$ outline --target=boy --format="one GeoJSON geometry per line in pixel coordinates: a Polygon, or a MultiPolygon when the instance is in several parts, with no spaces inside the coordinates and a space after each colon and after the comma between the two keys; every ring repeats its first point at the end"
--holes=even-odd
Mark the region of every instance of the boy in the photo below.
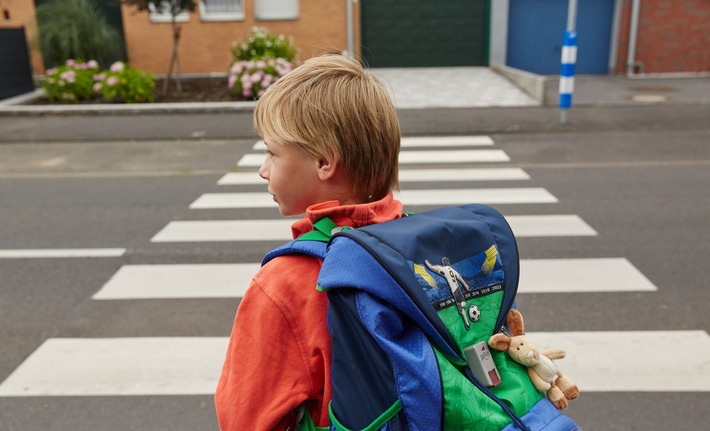
{"type": "MultiPolygon", "coordinates": [[[[256,128],[265,141],[268,152],[258,174],[268,182],[268,189],[283,216],[306,215],[291,226],[294,239],[313,229],[313,223],[327,216],[339,226],[359,227],[399,218],[402,212],[402,204],[393,198],[392,189],[396,187],[400,132],[396,111],[384,87],[356,61],[339,55],[329,55],[310,59],[268,88],[257,104],[254,114],[256,128]]],[[[322,261],[305,255],[288,255],[275,258],[261,268],[254,278],[238,309],[225,361],[215,397],[217,416],[222,430],[294,430],[301,414],[308,413],[317,427],[328,426],[328,404],[331,398],[330,379],[331,344],[327,326],[327,296],[315,288],[322,261]]]]}

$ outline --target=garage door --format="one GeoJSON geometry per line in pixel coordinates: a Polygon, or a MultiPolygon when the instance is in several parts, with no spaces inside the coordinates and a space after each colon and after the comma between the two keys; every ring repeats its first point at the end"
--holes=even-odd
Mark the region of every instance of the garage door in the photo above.
{"type": "Polygon", "coordinates": [[[488,0],[361,0],[362,56],[370,67],[432,67],[455,66],[486,66],[488,61],[487,55],[488,35],[488,0]]]}
{"type": "MultiPolygon", "coordinates": [[[[559,74],[563,36],[566,27],[568,0],[509,0],[509,29],[506,64],[512,67],[544,75],[559,74]]],[[[578,2],[576,28],[578,35],[578,46],[576,68],[576,74],[609,74],[609,57],[614,7],[614,0],[584,0],[578,2]]]]}

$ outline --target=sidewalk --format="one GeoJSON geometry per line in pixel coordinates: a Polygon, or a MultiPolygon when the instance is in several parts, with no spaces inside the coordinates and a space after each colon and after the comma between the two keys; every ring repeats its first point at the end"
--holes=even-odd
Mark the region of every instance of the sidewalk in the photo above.
{"type": "MultiPolygon", "coordinates": [[[[530,132],[659,129],[706,129],[710,115],[710,77],[630,79],[622,76],[578,76],[568,123],[560,125],[560,112],[557,102],[558,77],[548,77],[490,68],[430,68],[426,69],[375,69],[392,93],[398,109],[403,136],[512,133],[530,132]]],[[[252,117],[254,102],[105,105],[14,105],[0,100],[0,143],[27,142],[84,142],[142,140],[220,139],[256,138],[252,117]]]]}
{"type": "MultiPolygon", "coordinates": [[[[451,108],[469,108],[557,106],[559,77],[537,75],[515,69],[495,65],[490,68],[486,67],[422,68],[385,68],[373,70],[384,82],[399,109],[451,108]]],[[[710,74],[701,77],[645,78],[630,78],[614,75],[583,75],[575,77],[575,90],[573,96],[573,106],[637,105],[677,103],[710,103],[710,74]]],[[[94,113],[116,114],[127,113],[219,112],[252,111],[254,102],[234,102],[110,105],[23,105],[28,95],[0,101],[0,115],[79,114],[94,113]]]]}

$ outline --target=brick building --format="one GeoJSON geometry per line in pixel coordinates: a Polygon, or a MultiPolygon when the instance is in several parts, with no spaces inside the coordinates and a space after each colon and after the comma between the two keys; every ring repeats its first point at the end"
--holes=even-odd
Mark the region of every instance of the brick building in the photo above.
{"type": "Polygon", "coordinates": [[[638,1],[638,28],[636,38],[635,55],[629,59],[630,43],[632,28],[633,0],[623,0],[620,9],[620,28],[615,73],[621,74],[626,73],[628,68],[634,73],[671,73],[694,72],[710,72],[710,0],[648,0],[638,1]]]}
{"type": "MultiPolygon", "coordinates": [[[[374,67],[486,66],[494,62],[540,74],[559,74],[560,48],[568,0],[400,0],[213,0],[200,5],[199,11],[180,17],[181,33],[180,49],[181,71],[187,74],[225,73],[231,63],[231,44],[246,37],[252,26],[263,26],[272,32],[293,37],[301,60],[326,52],[346,50],[348,45],[347,4],[353,4],[353,21],[354,51],[374,67]]],[[[638,73],[687,73],[710,72],[710,0],[579,0],[579,42],[577,74],[638,73]]],[[[162,17],[122,5],[111,19],[119,22],[126,46],[126,57],[133,66],[152,73],[165,73],[171,52],[171,25],[162,17]]],[[[35,75],[44,71],[36,40],[35,5],[50,0],[0,0],[0,27],[25,27],[35,75]]],[[[91,0],[103,6],[105,0],[91,0]]]]}
{"type": "Polygon", "coordinates": [[[33,0],[0,0],[0,28],[24,28],[29,47],[32,70],[34,74],[41,74],[44,70],[42,56],[39,50],[39,43],[37,39],[37,23],[35,11],[35,4],[33,0]]]}
{"type": "MultiPolygon", "coordinates": [[[[253,26],[263,26],[273,33],[291,36],[296,44],[301,60],[326,52],[343,51],[347,49],[346,13],[345,0],[212,0],[193,13],[180,16],[181,36],[179,47],[182,72],[187,74],[204,73],[225,73],[232,63],[231,48],[234,42],[245,38],[253,26]]],[[[172,42],[171,24],[167,18],[145,12],[138,12],[133,8],[123,5],[122,10],[127,56],[132,66],[154,73],[164,73],[168,64],[172,42]]]]}

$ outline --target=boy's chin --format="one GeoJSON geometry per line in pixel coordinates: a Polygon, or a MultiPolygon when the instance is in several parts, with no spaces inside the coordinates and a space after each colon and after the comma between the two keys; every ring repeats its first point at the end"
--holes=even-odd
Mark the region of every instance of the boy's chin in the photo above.
{"type": "Polygon", "coordinates": [[[279,211],[282,216],[286,217],[293,216],[297,216],[305,214],[306,210],[304,209],[299,211],[299,210],[283,208],[282,206],[279,206],[279,211]]]}

